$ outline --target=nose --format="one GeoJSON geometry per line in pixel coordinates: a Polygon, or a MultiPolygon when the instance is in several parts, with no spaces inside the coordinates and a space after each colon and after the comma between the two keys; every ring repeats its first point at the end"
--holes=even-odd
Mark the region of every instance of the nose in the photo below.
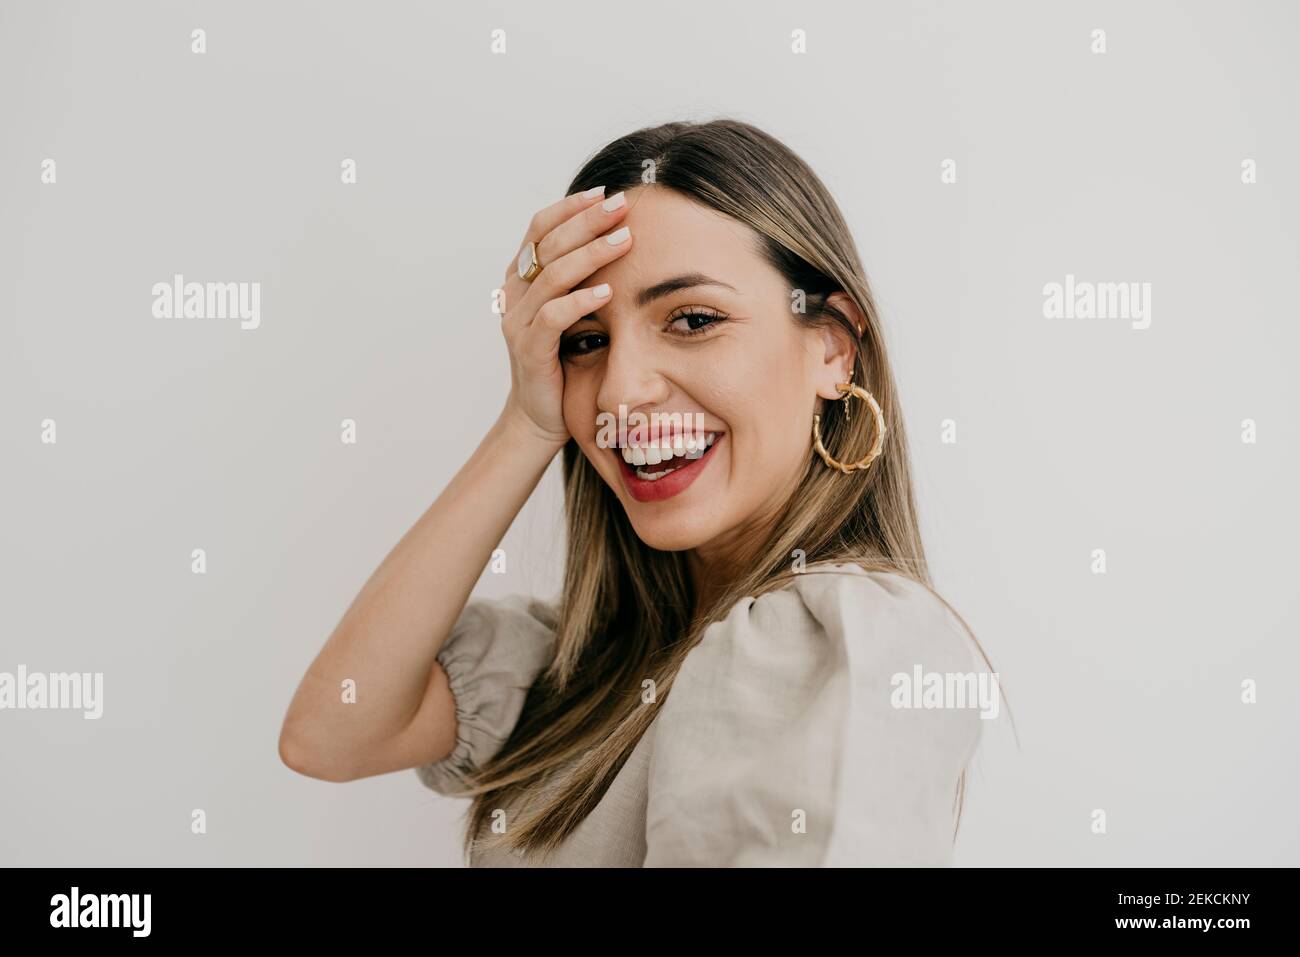
{"type": "Polygon", "coordinates": [[[617,417],[620,404],[626,407],[627,414],[647,406],[657,407],[665,403],[671,392],[671,386],[659,370],[654,349],[634,336],[625,335],[612,338],[607,348],[603,379],[597,394],[598,409],[617,417]]]}

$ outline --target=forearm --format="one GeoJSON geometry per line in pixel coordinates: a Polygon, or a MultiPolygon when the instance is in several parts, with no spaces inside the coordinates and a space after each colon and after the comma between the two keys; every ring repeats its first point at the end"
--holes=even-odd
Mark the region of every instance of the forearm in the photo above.
{"type": "Polygon", "coordinates": [[[304,677],[289,708],[282,734],[308,750],[328,750],[330,761],[337,763],[401,732],[419,710],[427,692],[434,659],[462,611],[482,571],[558,449],[503,413],[472,455],[439,496],[382,561],[351,604],[304,677]],[[356,703],[340,706],[344,680],[356,682],[356,703]]]}

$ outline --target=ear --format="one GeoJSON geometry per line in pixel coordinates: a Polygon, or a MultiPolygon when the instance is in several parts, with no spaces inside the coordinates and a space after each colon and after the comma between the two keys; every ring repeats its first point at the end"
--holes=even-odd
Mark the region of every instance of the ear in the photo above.
{"type": "Polygon", "coordinates": [[[816,353],[818,364],[815,373],[818,396],[824,399],[839,399],[843,396],[836,386],[849,381],[854,369],[854,359],[859,348],[861,336],[866,327],[865,318],[850,296],[842,292],[834,292],[828,299],[828,303],[837,306],[850,320],[858,330],[857,340],[852,339],[839,323],[833,322],[818,331],[820,348],[816,353]]]}

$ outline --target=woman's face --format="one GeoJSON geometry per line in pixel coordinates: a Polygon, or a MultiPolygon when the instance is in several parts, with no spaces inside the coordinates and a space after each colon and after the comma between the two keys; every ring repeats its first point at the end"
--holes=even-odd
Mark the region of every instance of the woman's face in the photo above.
{"type": "Polygon", "coordinates": [[[800,325],[792,311],[792,292],[780,273],[759,257],[756,235],[746,226],[664,187],[642,186],[627,191],[632,250],[590,276],[582,285],[611,284],[611,299],[595,313],[568,327],[561,340],[565,425],[591,463],[616,494],[640,539],[655,549],[726,553],[727,543],[743,531],[774,516],[801,477],[811,453],[811,424],[818,397],[838,398],[834,383],[846,381],[851,365],[846,337],[800,325]],[[617,423],[622,405],[625,422],[636,413],[679,416],[657,436],[627,432],[623,447],[605,446],[614,429],[601,430],[602,423],[617,423]],[[700,421],[709,435],[707,452],[691,451],[691,433],[700,421]],[[664,445],[674,453],[665,461],[664,445]]]}

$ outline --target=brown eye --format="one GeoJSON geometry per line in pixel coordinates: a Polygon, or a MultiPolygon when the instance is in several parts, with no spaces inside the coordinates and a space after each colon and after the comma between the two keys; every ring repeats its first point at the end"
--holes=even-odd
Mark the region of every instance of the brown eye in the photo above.
{"type": "Polygon", "coordinates": [[[676,333],[686,335],[692,335],[702,332],[711,326],[724,321],[726,317],[719,314],[697,310],[677,314],[669,320],[669,328],[676,333]]]}
{"type": "Polygon", "coordinates": [[[589,332],[575,335],[562,340],[560,351],[561,355],[581,355],[595,350],[606,344],[607,337],[599,333],[589,332]]]}

